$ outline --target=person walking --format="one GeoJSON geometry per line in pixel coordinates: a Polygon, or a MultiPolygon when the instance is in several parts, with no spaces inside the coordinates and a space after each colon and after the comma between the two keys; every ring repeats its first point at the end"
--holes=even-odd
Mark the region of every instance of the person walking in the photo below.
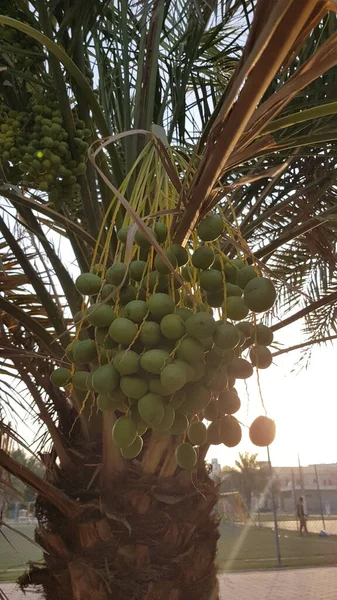
{"type": "Polygon", "coordinates": [[[300,535],[302,535],[302,532],[304,528],[305,533],[308,533],[307,524],[307,517],[304,511],[304,500],[303,496],[300,496],[297,505],[297,513],[300,523],[300,535]]]}

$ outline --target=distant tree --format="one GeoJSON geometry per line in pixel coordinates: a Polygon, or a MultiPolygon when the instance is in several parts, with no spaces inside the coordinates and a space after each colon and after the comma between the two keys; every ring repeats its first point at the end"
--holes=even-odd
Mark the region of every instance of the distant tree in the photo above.
{"type": "Polygon", "coordinates": [[[222,473],[221,480],[222,478],[221,487],[221,491],[224,492],[241,491],[242,485],[242,481],[240,473],[233,467],[229,466],[224,466],[222,469],[222,473]]]}
{"type": "Polygon", "coordinates": [[[257,459],[257,454],[251,454],[251,455],[247,452],[243,453],[239,453],[239,460],[235,461],[236,469],[240,475],[241,480],[242,484],[242,493],[245,500],[248,508],[250,509],[251,505],[252,496],[254,492],[258,490],[261,486],[259,480],[260,470],[257,459]]]}
{"type": "MultiPolygon", "coordinates": [[[[40,477],[44,477],[44,466],[32,456],[28,456],[25,452],[19,449],[13,451],[11,455],[13,459],[22,465],[30,469],[34,473],[40,477]]],[[[36,494],[34,490],[23,483],[19,478],[13,477],[12,479],[13,487],[20,492],[24,499],[25,503],[34,502],[35,500],[36,494]]]]}
{"type": "Polygon", "coordinates": [[[250,454],[247,452],[243,453],[239,453],[239,459],[235,461],[235,467],[224,466],[222,470],[222,485],[221,487],[223,492],[235,491],[239,491],[243,497],[248,508],[250,509],[253,494],[256,493],[260,494],[265,493],[268,488],[269,473],[264,465],[260,465],[257,459],[258,454],[250,454]]]}

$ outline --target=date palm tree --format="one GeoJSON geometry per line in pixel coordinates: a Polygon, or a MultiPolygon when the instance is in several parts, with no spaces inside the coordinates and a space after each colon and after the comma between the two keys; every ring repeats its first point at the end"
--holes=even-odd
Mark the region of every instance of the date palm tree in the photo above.
{"type": "Polygon", "coordinates": [[[266,483],[266,479],[263,472],[261,474],[257,459],[258,454],[250,454],[246,452],[244,454],[239,452],[239,460],[235,460],[236,471],[239,473],[242,486],[242,489],[246,504],[249,510],[251,509],[251,502],[253,493],[265,487],[266,483]],[[260,480],[265,479],[261,487],[259,480],[260,475],[260,480]]]}
{"type": "MultiPolygon", "coordinates": [[[[2,120],[0,140],[2,213],[0,219],[2,253],[0,311],[1,392],[5,401],[3,426],[13,412],[34,416],[40,425],[39,456],[47,471],[43,479],[0,449],[0,466],[38,492],[36,541],[44,548],[44,564],[32,565],[20,585],[42,585],[46,599],[214,600],[218,599],[215,560],[218,531],[213,511],[218,495],[205,463],[207,442],[201,448],[195,469],[187,472],[177,467],[175,452],[180,436],[145,433],[143,450],[133,462],[124,459],[112,441],[115,412],[95,410],[96,395],[84,398],[75,388],[58,389],[49,381],[55,365],[69,365],[66,350],[74,335],[73,318],[84,307],[74,280],[80,271],[100,270],[115,260],[121,228],[134,222],[141,231],[145,217],[164,216],[174,242],[187,246],[196,226],[216,205],[226,225],[220,248],[231,258],[238,254],[276,280],[279,300],[271,319],[274,331],[305,315],[310,336],[317,328],[311,319],[321,319],[320,337],[331,337],[336,292],[332,262],[336,244],[334,175],[337,104],[334,97],[337,58],[336,3],[326,0],[257,0],[132,2],[16,0],[2,3],[0,94],[2,120]],[[275,319],[285,308],[293,310],[301,301],[303,308],[281,321],[275,319]]],[[[28,450],[24,441],[11,429],[11,435],[28,450]]],[[[82,331],[83,339],[93,335],[90,328],[82,331]]]]}

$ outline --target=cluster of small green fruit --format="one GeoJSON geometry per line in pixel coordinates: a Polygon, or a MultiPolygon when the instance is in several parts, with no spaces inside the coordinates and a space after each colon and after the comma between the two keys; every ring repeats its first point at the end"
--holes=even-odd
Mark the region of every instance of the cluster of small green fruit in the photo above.
{"type": "MultiPolygon", "coordinates": [[[[241,425],[234,416],[240,408],[241,402],[234,386],[236,379],[248,379],[253,373],[253,367],[266,368],[273,362],[269,347],[273,339],[272,331],[264,325],[244,320],[250,310],[260,312],[270,309],[275,299],[275,289],[270,280],[259,276],[255,268],[217,254],[207,245],[199,246],[213,252],[213,262],[201,263],[196,249],[191,259],[186,248],[173,244],[164,252],[173,269],[183,277],[183,270],[189,269],[197,287],[205,292],[206,303],[193,303],[190,309],[187,305],[186,289],[174,277],[159,252],[153,260],[134,260],[129,265],[118,261],[100,275],[93,273],[82,273],[76,280],[77,290],[86,297],[98,296],[89,307],[75,316],[75,322],[87,338],[74,340],[66,352],[76,371],[63,367],[55,370],[51,377],[53,384],[61,386],[72,384],[76,389],[97,393],[97,405],[102,410],[116,411],[117,417],[112,438],[125,458],[135,458],[142,450],[144,433],[149,427],[158,435],[174,435],[186,437],[176,448],[177,463],[184,469],[192,469],[197,461],[197,447],[207,443],[234,446],[241,441],[241,425]],[[215,320],[208,300],[214,289],[204,281],[216,281],[220,278],[224,311],[232,298],[245,306],[245,312],[233,309],[226,319],[215,320]],[[248,347],[250,361],[240,355],[248,347]],[[231,295],[233,287],[238,288],[237,295],[231,295]],[[212,269],[215,260],[220,265],[212,269]],[[207,429],[204,420],[211,421],[207,429]]],[[[251,438],[257,445],[269,445],[275,434],[274,422],[266,417],[251,426],[251,438]]],[[[218,215],[209,215],[198,227],[198,236],[204,242],[214,241],[221,234],[218,215]]],[[[165,224],[157,222],[151,231],[160,243],[165,243],[167,236],[165,224]]],[[[134,240],[140,249],[148,250],[151,244],[142,231],[138,230],[134,240]]],[[[125,245],[127,233],[125,229],[118,232],[119,241],[125,245]]],[[[220,293],[220,286],[216,285],[215,292],[220,293]]]]}
{"type": "MultiPolygon", "coordinates": [[[[33,72],[37,70],[41,64],[45,59],[41,48],[33,38],[11,27],[0,25],[0,43],[2,47],[2,52],[9,56],[16,69],[22,69],[33,72]]],[[[1,5],[1,13],[17,18],[17,13],[9,10],[5,10],[1,5]]]]}
{"type": "MultiPolygon", "coordinates": [[[[203,243],[196,248],[191,257],[187,249],[177,244],[171,244],[163,253],[173,270],[177,271],[181,277],[188,285],[199,289],[202,301],[206,309],[210,311],[214,308],[221,308],[226,314],[226,318],[236,321],[246,318],[250,310],[257,313],[264,312],[273,306],[276,296],[275,288],[269,278],[261,277],[256,266],[246,264],[240,259],[230,259],[221,252],[220,248],[215,247],[213,242],[218,239],[223,230],[223,222],[221,216],[216,214],[211,214],[202,221],[198,228],[198,237],[203,243]]],[[[131,279],[141,282],[142,288],[161,292],[170,293],[170,288],[181,288],[181,280],[174,278],[162,255],[157,254],[152,264],[147,260],[136,260],[131,263],[129,271],[131,279]]],[[[158,221],[150,231],[160,244],[166,244],[168,231],[165,225],[158,221]]],[[[138,230],[135,236],[135,241],[142,251],[148,251],[151,244],[142,231],[138,230]]],[[[127,239],[128,227],[124,227],[117,233],[120,243],[125,244],[127,239]]],[[[128,289],[128,274],[123,282],[123,290],[128,289]]],[[[120,269],[128,270],[126,266],[120,264],[120,269]]],[[[193,305],[186,296],[186,302],[193,305]]],[[[176,293],[178,301],[180,296],[176,293]]]]}
{"type": "Polygon", "coordinates": [[[17,166],[21,173],[21,181],[24,186],[50,193],[50,200],[56,204],[61,197],[73,196],[80,189],[76,178],[86,172],[85,156],[89,145],[85,140],[90,136],[90,131],[84,127],[84,122],[79,120],[75,122],[76,129],[74,141],[76,148],[76,160],[72,157],[68,142],[68,134],[64,127],[63,119],[56,100],[46,94],[26,110],[21,112],[10,109],[3,103],[0,107],[0,155],[2,159],[10,164],[17,166]]]}

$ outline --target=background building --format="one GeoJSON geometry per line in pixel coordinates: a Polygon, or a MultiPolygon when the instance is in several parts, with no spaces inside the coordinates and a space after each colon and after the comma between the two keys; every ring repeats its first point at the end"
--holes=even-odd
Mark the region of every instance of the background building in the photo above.
{"type": "Polygon", "coordinates": [[[282,512],[294,512],[294,503],[296,506],[299,496],[303,495],[305,499],[306,509],[308,513],[315,514],[320,514],[322,509],[324,514],[337,513],[337,463],[328,464],[310,465],[306,467],[275,467],[274,472],[279,481],[279,507],[282,512]]]}
{"type": "Polygon", "coordinates": [[[221,472],[221,466],[217,458],[212,458],[210,462],[212,467],[212,473],[211,471],[212,478],[216,478],[220,476],[221,472]]]}

